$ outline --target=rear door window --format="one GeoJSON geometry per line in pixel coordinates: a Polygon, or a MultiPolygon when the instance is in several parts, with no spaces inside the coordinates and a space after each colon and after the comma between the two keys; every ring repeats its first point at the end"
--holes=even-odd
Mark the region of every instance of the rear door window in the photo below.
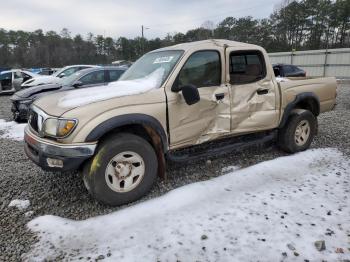
{"type": "Polygon", "coordinates": [[[258,81],[262,79],[266,76],[265,61],[264,63],[263,55],[258,51],[243,51],[239,52],[232,52],[230,55],[230,84],[243,84],[250,83],[258,81]]]}

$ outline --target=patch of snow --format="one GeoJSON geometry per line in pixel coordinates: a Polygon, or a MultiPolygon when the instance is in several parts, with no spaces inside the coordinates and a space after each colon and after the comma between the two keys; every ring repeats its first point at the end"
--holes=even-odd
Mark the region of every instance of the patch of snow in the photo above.
{"type": "Polygon", "coordinates": [[[314,261],[339,261],[350,258],[350,252],[347,250],[350,230],[350,207],[349,202],[350,160],[335,149],[316,149],[260,163],[207,181],[190,184],[174,190],[162,196],[107,215],[103,215],[80,221],[76,221],[49,215],[38,217],[28,223],[28,228],[39,234],[40,239],[24,258],[38,260],[53,260],[62,254],[69,254],[69,259],[76,260],[89,257],[93,260],[102,254],[106,261],[237,261],[296,261],[302,261],[306,259],[314,261]],[[319,240],[325,240],[326,250],[319,252],[313,244],[319,240]],[[343,248],[345,253],[337,253],[336,248],[343,248]],[[297,251],[298,257],[293,253],[297,251]]]}
{"type": "Polygon", "coordinates": [[[239,170],[241,167],[239,166],[229,166],[222,168],[221,173],[225,174],[228,173],[239,170]]]}
{"type": "Polygon", "coordinates": [[[24,217],[29,217],[33,216],[34,212],[35,211],[27,211],[24,215],[26,216],[24,217]]]}
{"type": "Polygon", "coordinates": [[[282,77],[276,77],[276,81],[279,82],[286,82],[291,81],[289,79],[282,77]]]}
{"type": "Polygon", "coordinates": [[[108,99],[116,97],[120,97],[139,94],[147,92],[153,89],[159,88],[161,84],[165,72],[164,68],[160,67],[147,76],[142,78],[131,80],[122,80],[109,83],[107,86],[99,86],[85,89],[75,90],[70,91],[63,97],[59,101],[57,105],[64,108],[68,107],[72,107],[84,105],[94,102],[108,99]]]}
{"type": "Polygon", "coordinates": [[[19,210],[23,210],[27,209],[30,205],[30,201],[29,200],[25,200],[15,199],[13,200],[9,203],[8,207],[15,207],[19,209],[19,210]]]}
{"type": "Polygon", "coordinates": [[[4,138],[9,139],[20,141],[24,139],[24,130],[27,124],[19,124],[13,121],[9,122],[4,121],[6,120],[0,119],[0,138],[4,138]]]}

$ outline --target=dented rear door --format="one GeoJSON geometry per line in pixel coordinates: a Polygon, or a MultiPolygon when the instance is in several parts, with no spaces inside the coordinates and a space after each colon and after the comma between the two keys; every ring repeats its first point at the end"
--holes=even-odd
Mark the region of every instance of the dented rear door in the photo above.
{"type": "Polygon", "coordinates": [[[198,89],[200,96],[200,101],[192,105],[187,105],[181,91],[177,92],[167,91],[168,106],[169,128],[171,147],[174,148],[192,144],[199,144],[230,133],[230,121],[231,123],[229,87],[224,84],[224,51],[218,48],[217,50],[208,50],[198,51],[185,58],[185,62],[180,65],[181,69],[178,73],[174,85],[182,86],[188,84],[195,85],[198,89]]]}
{"type": "Polygon", "coordinates": [[[256,132],[257,131],[272,129],[278,125],[279,111],[279,98],[280,92],[273,76],[272,68],[269,64],[268,58],[263,50],[252,50],[248,49],[238,50],[235,48],[226,48],[226,55],[227,63],[226,68],[228,84],[230,86],[231,108],[231,125],[233,134],[256,132]]]}

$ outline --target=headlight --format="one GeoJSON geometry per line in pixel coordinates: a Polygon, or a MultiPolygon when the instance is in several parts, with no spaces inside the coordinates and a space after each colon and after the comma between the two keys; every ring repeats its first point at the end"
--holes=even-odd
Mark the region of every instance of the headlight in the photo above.
{"type": "Polygon", "coordinates": [[[44,133],[49,136],[60,138],[64,137],[68,135],[72,132],[75,127],[77,123],[77,121],[73,119],[67,119],[47,118],[44,124],[44,133]]]}
{"type": "Polygon", "coordinates": [[[68,135],[74,128],[76,124],[76,120],[75,120],[62,119],[58,121],[57,136],[59,137],[63,137],[68,135]]]}
{"type": "Polygon", "coordinates": [[[44,127],[43,129],[45,133],[46,134],[50,136],[57,136],[57,131],[58,119],[54,118],[49,118],[45,120],[44,127]]]}

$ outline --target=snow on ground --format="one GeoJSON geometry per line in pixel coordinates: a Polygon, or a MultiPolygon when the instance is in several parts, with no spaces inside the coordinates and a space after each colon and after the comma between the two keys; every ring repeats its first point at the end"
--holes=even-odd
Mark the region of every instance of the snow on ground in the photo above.
{"type": "Polygon", "coordinates": [[[30,201],[29,200],[25,200],[15,199],[13,200],[12,200],[8,206],[11,207],[15,207],[19,209],[19,210],[23,210],[27,209],[30,205],[30,201]]]}
{"type": "Polygon", "coordinates": [[[208,181],[191,184],[172,191],[161,197],[138,204],[110,214],[96,217],[81,221],[74,221],[50,215],[38,217],[28,223],[29,228],[40,235],[40,240],[25,257],[28,261],[45,259],[50,260],[56,257],[74,260],[103,257],[109,261],[290,261],[302,261],[306,259],[312,261],[350,259],[350,214],[349,199],[350,161],[336,149],[317,149],[265,162],[218,177],[208,181]],[[314,241],[325,240],[326,250],[318,251],[314,245],[314,241]],[[342,248],[344,253],[335,253],[336,248],[342,248]]]}
{"type": "Polygon", "coordinates": [[[74,90],[67,92],[67,94],[58,101],[58,106],[65,108],[66,107],[79,106],[88,104],[94,102],[109,99],[115,97],[119,97],[144,93],[156,88],[159,88],[164,74],[164,68],[160,67],[147,76],[146,77],[132,80],[117,81],[109,83],[107,86],[99,86],[86,89],[74,90]]]}
{"type": "Polygon", "coordinates": [[[229,166],[222,168],[221,173],[225,174],[231,172],[239,170],[241,167],[239,166],[229,166]]]}
{"type": "Polygon", "coordinates": [[[23,140],[24,136],[24,132],[25,126],[28,124],[19,124],[13,121],[9,122],[4,121],[6,120],[0,119],[0,138],[5,138],[19,141],[23,140]]]}
{"type": "Polygon", "coordinates": [[[30,217],[34,215],[34,211],[30,211],[32,210],[25,212],[24,216],[25,214],[25,217],[30,217]]]}

